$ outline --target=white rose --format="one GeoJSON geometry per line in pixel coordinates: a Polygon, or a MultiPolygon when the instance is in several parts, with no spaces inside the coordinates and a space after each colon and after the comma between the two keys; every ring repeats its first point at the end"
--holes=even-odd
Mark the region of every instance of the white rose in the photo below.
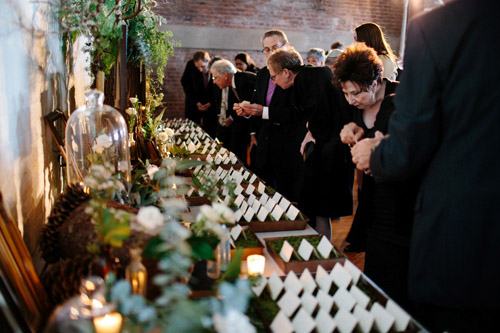
{"type": "Polygon", "coordinates": [[[132,98],[129,98],[130,102],[134,105],[138,102],[138,99],[134,97],[130,97],[132,98]]]}
{"type": "Polygon", "coordinates": [[[96,144],[105,148],[110,148],[113,143],[110,136],[109,136],[105,134],[102,134],[96,138],[96,144]]]}
{"type": "Polygon", "coordinates": [[[164,131],[169,137],[173,137],[175,133],[172,129],[168,128],[167,127],[164,131]]]}
{"type": "Polygon", "coordinates": [[[125,110],[128,115],[131,116],[137,114],[137,113],[136,109],[131,107],[132,108],[128,108],[125,110]]]}
{"type": "Polygon", "coordinates": [[[146,231],[155,231],[164,224],[163,215],[157,207],[153,206],[148,206],[146,207],[141,207],[136,217],[138,223],[143,226],[146,231]]]}
{"type": "Polygon", "coordinates": [[[206,205],[203,205],[200,209],[200,213],[198,216],[198,218],[203,218],[203,217],[212,222],[217,222],[219,218],[219,216],[217,212],[210,206],[206,205]]]}
{"type": "Polygon", "coordinates": [[[230,309],[227,314],[223,317],[219,314],[215,314],[213,317],[213,321],[215,330],[219,333],[255,333],[256,331],[255,327],[253,327],[249,320],[247,316],[240,312],[234,309],[230,309]]]}
{"type": "Polygon", "coordinates": [[[160,140],[162,142],[167,141],[169,137],[167,133],[163,132],[159,132],[157,136],[158,140],[160,140]]]}
{"type": "Polygon", "coordinates": [[[96,153],[101,154],[103,153],[104,149],[104,147],[100,145],[96,144],[94,144],[93,148],[92,148],[96,153]]]}
{"type": "Polygon", "coordinates": [[[223,222],[224,222],[232,224],[236,223],[236,216],[232,210],[230,208],[223,204],[218,203],[214,203],[213,205],[213,209],[223,218],[223,222]]]}
{"type": "Polygon", "coordinates": [[[146,170],[147,170],[148,175],[150,179],[153,179],[155,173],[159,171],[159,167],[154,164],[149,164],[151,165],[148,165],[146,170]]]}

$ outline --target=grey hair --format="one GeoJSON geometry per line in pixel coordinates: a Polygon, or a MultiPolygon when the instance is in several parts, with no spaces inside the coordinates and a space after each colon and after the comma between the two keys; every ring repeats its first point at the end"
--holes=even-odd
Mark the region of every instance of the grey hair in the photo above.
{"type": "Polygon", "coordinates": [[[307,58],[311,57],[315,57],[319,62],[323,62],[325,59],[325,52],[323,49],[319,48],[310,48],[307,54],[307,58]]]}
{"type": "Polygon", "coordinates": [[[237,71],[236,67],[229,61],[225,59],[224,59],[216,61],[212,64],[211,71],[217,75],[222,75],[223,73],[232,74],[236,73],[237,71]]]}

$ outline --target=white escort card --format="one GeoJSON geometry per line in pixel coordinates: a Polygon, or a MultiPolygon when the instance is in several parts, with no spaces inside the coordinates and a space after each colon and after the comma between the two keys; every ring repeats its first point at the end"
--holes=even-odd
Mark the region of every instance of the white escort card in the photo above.
{"type": "Polygon", "coordinates": [[[250,195],[250,194],[254,194],[253,193],[255,189],[256,188],[252,185],[248,185],[248,186],[245,192],[250,195]]]}
{"type": "Polygon", "coordinates": [[[261,206],[262,206],[260,202],[256,200],[255,200],[251,206],[252,207],[254,211],[258,212],[261,206]]]}
{"type": "Polygon", "coordinates": [[[249,204],[248,206],[247,202],[243,201],[241,204],[240,209],[245,212],[246,212],[247,208],[248,210],[249,204]]]}
{"type": "Polygon", "coordinates": [[[261,182],[259,182],[258,187],[258,192],[260,192],[263,196],[265,193],[265,188],[266,188],[264,184],[261,182]]]}
{"type": "Polygon", "coordinates": [[[244,219],[248,222],[251,222],[252,219],[255,214],[254,210],[249,207],[244,215],[244,219]]]}
{"type": "Polygon", "coordinates": [[[341,333],[350,333],[353,331],[357,324],[357,319],[352,314],[347,311],[343,309],[339,309],[339,311],[338,311],[333,319],[336,322],[338,331],[341,333]]]}
{"type": "Polygon", "coordinates": [[[207,145],[206,147],[205,145],[201,152],[202,155],[206,154],[206,153],[208,149],[207,145]]]}
{"type": "Polygon", "coordinates": [[[411,319],[411,317],[397,304],[392,300],[389,299],[386,304],[386,305],[385,309],[395,318],[395,322],[394,325],[397,331],[405,331],[407,328],[411,319]]]}
{"type": "Polygon", "coordinates": [[[312,332],[316,325],[315,321],[314,320],[309,313],[308,313],[303,309],[301,308],[298,312],[297,314],[292,321],[292,324],[294,328],[296,333],[308,333],[312,332]]]}
{"type": "Polygon", "coordinates": [[[302,308],[307,311],[310,315],[312,315],[318,304],[317,300],[312,294],[308,292],[304,292],[302,295],[301,300],[302,308]]]}
{"type": "Polygon", "coordinates": [[[293,316],[292,315],[300,305],[300,300],[296,294],[290,291],[286,291],[285,293],[280,299],[277,303],[281,310],[282,311],[289,317],[293,316]]]}
{"type": "Polygon", "coordinates": [[[265,205],[268,209],[268,210],[272,211],[277,204],[276,201],[275,201],[271,198],[270,198],[266,201],[265,205]]]}
{"type": "Polygon", "coordinates": [[[258,212],[257,217],[261,222],[262,222],[266,221],[267,216],[269,215],[269,211],[263,206],[261,206],[258,212]]]}
{"type": "Polygon", "coordinates": [[[223,155],[227,153],[227,149],[223,147],[222,147],[219,152],[219,153],[223,155]]]}
{"type": "Polygon", "coordinates": [[[247,203],[250,205],[252,205],[256,199],[256,196],[254,194],[250,194],[250,195],[247,200],[247,203]]]}
{"type": "Polygon", "coordinates": [[[194,174],[196,174],[201,170],[202,166],[203,165],[197,165],[199,166],[195,167],[194,172],[194,174]]]}
{"type": "Polygon", "coordinates": [[[229,195],[225,197],[223,202],[225,203],[223,204],[229,205],[230,199],[231,201],[231,195],[230,197],[229,195]]]}
{"type": "Polygon", "coordinates": [[[348,311],[352,310],[356,304],[356,300],[347,290],[343,288],[339,288],[333,297],[334,302],[340,310],[340,308],[342,308],[348,311]]]}
{"type": "Polygon", "coordinates": [[[188,148],[188,150],[191,152],[189,153],[193,153],[195,152],[197,148],[193,143],[189,143],[188,148]]]}
{"type": "Polygon", "coordinates": [[[181,145],[182,141],[183,140],[179,138],[176,142],[176,145],[181,145]]]}
{"type": "Polygon", "coordinates": [[[239,210],[236,210],[235,214],[236,218],[236,221],[240,221],[243,215],[244,211],[241,210],[241,209],[237,209],[239,210]]]}
{"type": "Polygon", "coordinates": [[[276,221],[280,221],[282,216],[284,212],[282,208],[280,206],[276,205],[272,211],[271,214],[276,221]]]}
{"type": "Polygon", "coordinates": [[[290,271],[284,281],[285,288],[286,290],[295,293],[297,296],[302,291],[303,287],[301,283],[294,272],[290,271]]]}
{"type": "Polygon", "coordinates": [[[221,167],[219,166],[216,170],[216,175],[220,175],[226,171],[221,167]]]}
{"type": "Polygon", "coordinates": [[[308,261],[311,255],[314,248],[304,237],[301,241],[298,251],[299,255],[306,261],[308,261]]]}
{"type": "MultiPolygon", "coordinates": [[[[216,148],[212,148],[209,152],[210,155],[212,155],[216,153],[216,148]]],[[[207,157],[208,159],[208,156],[207,157]]]]}
{"type": "Polygon", "coordinates": [[[272,198],[275,202],[279,202],[282,196],[279,192],[275,192],[274,196],[272,198]]]}
{"type": "Polygon", "coordinates": [[[333,320],[328,312],[322,309],[320,309],[317,314],[315,319],[316,325],[316,329],[318,333],[333,333],[336,327],[336,324],[334,320],[333,320]]]}
{"type": "Polygon", "coordinates": [[[279,203],[280,207],[284,210],[282,211],[286,211],[290,205],[290,201],[284,197],[282,197],[279,203]]]}
{"type": "Polygon", "coordinates": [[[326,272],[322,266],[318,265],[317,267],[316,276],[316,282],[321,289],[328,293],[331,287],[332,282],[331,278],[327,272],[326,272]]]}
{"type": "Polygon", "coordinates": [[[371,332],[374,322],[374,316],[369,312],[362,307],[356,304],[353,314],[357,319],[358,321],[358,328],[361,332],[366,333],[367,333],[371,332]]]}
{"type": "Polygon", "coordinates": [[[288,317],[281,311],[279,311],[270,326],[273,332],[280,333],[292,333],[294,330],[294,328],[288,317]]]}
{"type": "Polygon", "coordinates": [[[234,164],[238,163],[238,160],[236,156],[234,155],[230,157],[231,163],[234,164]]]}
{"type": "Polygon", "coordinates": [[[268,284],[272,300],[276,300],[279,295],[281,292],[284,286],[283,282],[276,272],[273,272],[268,280],[268,284]]]}
{"type": "Polygon", "coordinates": [[[211,155],[207,155],[206,160],[206,162],[210,164],[211,163],[213,162],[213,159],[211,155]]]}
{"type": "Polygon", "coordinates": [[[375,318],[375,328],[380,332],[384,333],[389,331],[393,325],[395,321],[395,318],[377,302],[375,302],[372,306],[370,310],[370,312],[375,318]]]}
{"type": "Polygon", "coordinates": [[[223,161],[221,156],[217,154],[215,158],[214,162],[216,165],[220,165],[222,162],[223,161]]]}
{"type": "Polygon", "coordinates": [[[229,193],[229,188],[227,186],[223,186],[222,190],[222,194],[223,196],[227,196],[229,193]]]}
{"type": "Polygon", "coordinates": [[[304,288],[304,290],[312,294],[315,291],[316,287],[316,283],[309,270],[306,268],[302,273],[299,279],[299,280],[304,288]]]}
{"type": "Polygon", "coordinates": [[[240,235],[243,229],[240,225],[235,225],[231,230],[230,232],[231,236],[232,237],[234,241],[236,241],[240,235]]]}
{"type": "Polygon", "coordinates": [[[194,187],[190,187],[189,191],[187,192],[187,196],[190,197],[191,197],[191,196],[193,193],[195,189],[194,187]]]}
{"type": "Polygon", "coordinates": [[[356,300],[358,305],[366,309],[370,301],[370,298],[360,289],[357,286],[353,285],[352,285],[350,289],[350,293],[356,300]]]}
{"type": "Polygon", "coordinates": [[[352,276],[348,273],[340,263],[336,263],[333,269],[330,274],[331,277],[334,282],[339,288],[343,288],[347,289],[350,284],[352,280],[352,276]]]}
{"type": "Polygon", "coordinates": [[[266,205],[266,204],[269,198],[267,194],[264,193],[264,195],[263,193],[259,199],[259,201],[262,205],[266,205]]]}
{"type": "Polygon", "coordinates": [[[252,184],[254,183],[257,178],[257,175],[256,174],[252,174],[252,175],[249,180],[249,183],[252,184]]]}
{"type": "Polygon", "coordinates": [[[288,241],[285,240],[282,247],[280,252],[280,256],[285,262],[289,262],[294,250],[293,248],[288,241]]]}
{"type": "Polygon", "coordinates": [[[333,248],[333,246],[329,240],[324,235],[317,247],[317,249],[320,254],[324,259],[328,259],[333,248]]]}
{"type": "Polygon", "coordinates": [[[299,211],[295,206],[291,205],[290,206],[286,214],[289,219],[294,221],[299,213],[299,211]]]}
{"type": "Polygon", "coordinates": [[[230,164],[231,160],[230,160],[229,156],[226,155],[226,156],[223,161],[223,164],[230,164]]]}
{"type": "Polygon", "coordinates": [[[316,298],[318,302],[318,303],[322,309],[328,313],[329,313],[334,303],[333,297],[331,297],[328,293],[321,289],[317,292],[316,298]]]}
{"type": "Polygon", "coordinates": [[[252,289],[256,296],[259,297],[260,297],[268,282],[266,277],[261,276],[256,283],[255,286],[252,286],[252,289]]]}
{"type": "Polygon", "coordinates": [[[243,188],[242,186],[238,184],[235,189],[234,192],[235,195],[238,195],[242,193],[243,192],[243,188]]]}
{"type": "Polygon", "coordinates": [[[247,170],[245,170],[243,174],[243,177],[246,181],[250,175],[250,172],[247,170]]]}

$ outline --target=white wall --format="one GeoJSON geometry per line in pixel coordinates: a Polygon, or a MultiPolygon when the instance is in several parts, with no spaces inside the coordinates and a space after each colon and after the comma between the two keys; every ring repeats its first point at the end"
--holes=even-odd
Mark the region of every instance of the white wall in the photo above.
{"type": "MultiPolygon", "coordinates": [[[[40,267],[38,243],[41,229],[50,211],[54,200],[60,189],[60,177],[57,150],[50,132],[46,126],[43,117],[57,107],[66,112],[69,100],[77,97],[78,101],[70,103],[79,106],[82,102],[83,91],[88,84],[88,77],[83,76],[82,80],[75,80],[67,73],[59,36],[57,32],[57,21],[50,18],[51,8],[44,4],[28,0],[1,0],[0,5],[0,188],[7,208],[16,220],[36,264],[40,267]],[[70,83],[75,88],[70,96],[67,92],[70,83]]],[[[81,70],[82,65],[75,65],[77,69],[81,70]]]]}

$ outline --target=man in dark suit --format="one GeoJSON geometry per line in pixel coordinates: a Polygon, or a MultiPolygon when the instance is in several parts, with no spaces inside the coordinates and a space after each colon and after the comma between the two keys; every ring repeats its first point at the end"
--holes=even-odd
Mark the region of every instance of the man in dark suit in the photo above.
{"type": "Polygon", "coordinates": [[[181,83],[185,93],[185,117],[201,125],[208,134],[214,137],[216,128],[216,114],[213,105],[213,84],[209,77],[208,65],[210,57],[207,51],[201,50],[194,53],[193,59],[187,62],[184,72],[181,78],[181,83]]]}
{"type": "Polygon", "coordinates": [[[498,62],[500,44],[496,42],[500,24],[498,17],[500,3],[494,0],[475,1],[471,0],[455,0],[413,20],[410,24],[404,72],[396,97],[396,112],[389,123],[389,137],[361,141],[353,149],[353,159],[359,169],[372,173],[377,181],[400,180],[418,176],[422,177],[415,209],[415,218],[411,241],[409,271],[409,295],[420,307],[422,323],[433,331],[470,332],[490,332],[499,330],[496,321],[499,309],[500,289],[500,196],[499,192],[500,138],[500,102],[496,87],[500,73],[498,62]]]}
{"type": "MultiPolygon", "coordinates": [[[[304,163],[300,151],[300,144],[306,132],[305,119],[291,104],[291,98],[293,87],[285,90],[274,84],[267,67],[263,67],[257,75],[255,91],[250,104],[242,105],[243,112],[253,116],[253,127],[252,132],[256,132],[256,136],[252,136],[252,143],[257,146],[256,162],[252,167],[263,179],[291,201],[298,202],[303,182],[304,163]]],[[[262,39],[263,52],[267,59],[275,49],[288,49],[290,45],[284,32],[280,30],[270,30],[265,33],[262,39]]]]}
{"type": "Polygon", "coordinates": [[[216,110],[218,111],[218,132],[217,137],[224,142],[226,147],[238,156],[239,159],[246,163],[246,154],[250,139],[249,116],[238,116],[233,109],[234,105],[251,99],[255,86],[255,74],[250,72],[239,72],[232,63],[225,59],[214,62],[210,70],[215,84],[220,88],[220,96],[215,97],[216,110]]]}

